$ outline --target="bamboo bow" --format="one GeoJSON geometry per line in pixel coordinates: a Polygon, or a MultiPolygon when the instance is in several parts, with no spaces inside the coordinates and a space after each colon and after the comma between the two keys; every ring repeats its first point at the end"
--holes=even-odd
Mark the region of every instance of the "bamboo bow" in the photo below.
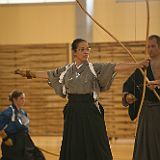
{"type": "MultiPolygon", "coordinates": [[[[145,0],[146,4],[146,12],[147,16],[146,31],[146,36],[145,51],[145,55],[147,58],[148,54],[148,48],[147,50],[148,42],[149,33],[150,25],[150,14],[149,5],[149,1],[147,0],[145,0]]],[[[146,82],[147,76],[147,69],[144,70],[144,74],[143,77],[144,75],[143,89],[141,101],[139,108],[139,109],[136,121],[137,121],[136,126],[139,126],[138,125],[138,121],[141,110],[144,102],[146,90],[146,84],[147,80],[146,82]]],[[[157,93],[155,90],[154,91],[157,93]]],[[[135,127],[137,128],[139,127],[137,127],[135,127]]]]}
{"type": "MultiPolygon", "coordinates": [[[[124,50],[128,53],[135,63],[137,62],[134,56],[133,55],[124,44],[120,41],[112,34],[104,27],[96,20],[91,16],[81,4],[79,1],[80,0],[76,0],[77,3],[84,13],[96,24],[106,33],[111,37],[117,42],[119,43],[124,50]]],[[[148,0],[144,0],[146,1],[147,13],[147,29],[146,38],[146,42],[148,42],[147,39],[148,41],[149,27],[149,5],[148,0]]],[[[149,82],[149,79],[147,77],[145,72],[140,68],[139,68],[141,72],[144,77],[145,81],[145,84],[144,85],[146,86],[146,82],[149,82]]],[[[155,95],[158,99],[160,102],[160,98],[159,96],[155,90],[153,90],[153,91],[155,95]]],[[[143,89],[143,96],[144,94],[145,95],[145,89],[143,89]]],[[[143,101],[140,103],[144,104],[142,103],[144,100],[144,97],[145,96],[142,97],[143,99],[142,99],[143,101]]],[[[146,43],[146,50],[147,48],[147,44],[149,43],[146,43]]],[[[147,56],[147,49],[145,53],[146,53],[147,56]]],[[[142,87],[145,88],[146,88],[146,87],[142,87]]]]}

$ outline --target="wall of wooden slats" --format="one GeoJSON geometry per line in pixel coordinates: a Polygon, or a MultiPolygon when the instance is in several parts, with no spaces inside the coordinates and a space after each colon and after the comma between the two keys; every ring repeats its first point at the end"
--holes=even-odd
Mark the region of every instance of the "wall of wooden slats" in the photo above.
{"type": "MultiPolygon", "coordinates": [[[[14,74],[14,70],[18,68],[24,69],[39,70],[50,70],[54,69],[59,66],[62,66],[69,62],[69,44],[41,44],[39,45],[1,45],[0,49],[0,109],[3,110],[9,103],[8,99],[8,95],[11,90],[15,88],[19,88],[23,90],[26,94],[26,103],[24,107],[27,112],[30,119],[30,131],[32,135],[43,135],[47,136],[54,135],[62,135],[63,127],[63,107],[67,100],[61,98],[57,96],[53,90],[48,85],[46,80],[38,79],[27,79],[14,74]]],[[[125,73],[117,75],[109,91],[102,93],[100,97],[100,101],[104,107],[105,111],[105,120],[107,128],[108,134],[110,138],[115,137],[115,138],[122,137],[133,137],[135,130],[135,123],[131,122],[128,116],[126,108],[122,107],[121,102],[122,88],[122,84],[127,78],[127,76],[132,73],[125,73]]],[[[106,62],[110,61],[114,63],[115,62],[133,62],[127,53],[117,43],[111,42],[113,43],[90,43],[92,50],[90,57],[90,62],[106,62]]],[[[134,55],[138,60],[144,58],[144,42],[137,41],[139,42],[124,42],[124,43],[134,55]]]]}
{"type": "MultiPolygon", "coordinates": [[[[123,107],[121,103],[122,91],[122,85],[127,78],[132,72],[127,72],[123,73],[119,73],[117,74],[115,79],[113,82],[111,87],[108,92],[101,93],[100,100],[105,109],[105,119],[107,130],[109,137],[114,138],[112,137],[117,138],[121,137],[126,138],[134,137],[135,135],[135,131],[136,127],[135,122],[131,122],[128,115],[128,111],[127,108],[123,107]]],[[[114,43],[97,43],[91,44],[92,52],[90,58],[93,62],[103,62],[110,61],[114,63],[119,63],[123,62],[130,63],[134,63],[134,62],[128,53],[117,43],[112,42],[114,43]]],[[[145,47],[144,48],[145,45],[143,41],[140,41],[136,42],[124,42],[122,43],[126,46],[136,59],[136,60],[140,60],[144,59],[145,55],[144,53],[145,47]]]]}

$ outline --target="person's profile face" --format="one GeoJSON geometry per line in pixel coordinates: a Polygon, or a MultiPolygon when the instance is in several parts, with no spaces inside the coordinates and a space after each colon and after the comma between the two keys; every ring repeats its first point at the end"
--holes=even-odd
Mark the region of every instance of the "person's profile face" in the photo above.
{"type": "Polygon", "coordinates": [[[20,107],[24,106],[25,102],[25,94],[23,92],[16,100],[14,97],[13,101],[16,106],[16,107],[20,107]]]}
{"type": "Polygon", "coordinates": [[[160,55],[160,47],[159,47],[157,42],[156,39],[152,39],[148,41],[148,52],[151,58],[156,56],[160,55]]]}

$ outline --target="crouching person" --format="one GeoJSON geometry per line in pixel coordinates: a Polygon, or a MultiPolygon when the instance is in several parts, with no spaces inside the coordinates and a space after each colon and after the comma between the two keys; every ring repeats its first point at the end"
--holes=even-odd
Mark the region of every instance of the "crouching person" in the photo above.
{"type": "Polygon", "coordinates": [[[21,108],[24,106],[25,102],[25,95],[23,91],[19,90],[13,90],[9,95],[9,99],[11,102],[10,106],[9,106],[0,113],[0,136],[2,139],[1,147],[2,155],[1,160],[45,160],[45,158],[43,154],[34,144],[29,134],[28,126],[29,124],[29,120],[27,116],[27,113],[21,108]]]}

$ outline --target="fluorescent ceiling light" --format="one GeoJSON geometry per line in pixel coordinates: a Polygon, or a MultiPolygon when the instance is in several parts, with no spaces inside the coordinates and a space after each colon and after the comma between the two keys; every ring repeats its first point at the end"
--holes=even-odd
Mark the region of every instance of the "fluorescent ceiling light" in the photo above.
{"type": "Polygon", "coordinates": [[[67,2],[75,2],[75,0],[0,0],[0,4],[16,4],[31,3],[50,3],[48,2],[52,3],[67,2]]]}

